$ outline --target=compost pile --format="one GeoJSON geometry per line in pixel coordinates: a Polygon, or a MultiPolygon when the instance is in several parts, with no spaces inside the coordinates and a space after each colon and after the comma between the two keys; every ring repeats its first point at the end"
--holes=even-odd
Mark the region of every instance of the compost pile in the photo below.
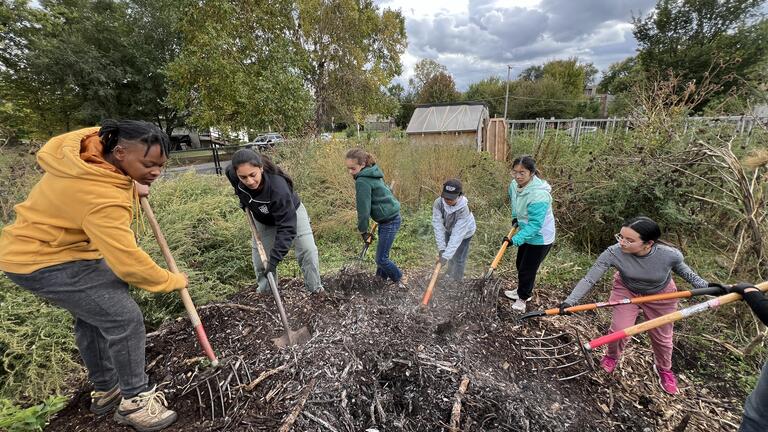
{"type": "MultiPolygon", "coordinates": [[[[672,398],[662,393],[651,370],[652,357],[644,336],[629,345],[620,367],[611,377],[598,370],[590,372],[586,360],[573,355],[566,360],[533,359],[526,347],[533,341],[520,338],[547,337],[566,343],[575,333],[586,339],[601,335],[609,327],[605,313],[518,322],[510,304],[500,293],[515,286],[512,281],[465,280],[462,284],[441,280],[428,310],[417,308],[431,272],[412,272],[408,290],[380,283],[371,274],[347,270],[324,279],[327,295],[308,295],[298,280],[281,280],[281,294],[294,330],[306,324],[313,336],[306,344],[279,349],[271,341],[283,333],[272,296],[257,295],[253,287],[243,290],[225,303],[202,306],[199,311],[213,346],[223,363],[213,370],[202,355],[186,318],[166,324],[147,338],[148,375],[164,391],[171,407],[179,413],[179,420],[167,431],[274,431],[278,430],[311,431],[439,431],[443,430],[480,431],[665,431],[732,430],[738,425],[744,393],[727,394],[723,387],[694,384],[683,374],[679,375],[681,394],[672,398]]],[[[97,418],[88,411],[90,388],[83,382],[68,407],[55,418],[47,431],[132,431],[107,417],[97,418]]],[[[541,307],[564,295],[541,288],[528,310],[541,307]]],[[[685,353],[676,352],[676,369],[684,359],[685,353]]]]}

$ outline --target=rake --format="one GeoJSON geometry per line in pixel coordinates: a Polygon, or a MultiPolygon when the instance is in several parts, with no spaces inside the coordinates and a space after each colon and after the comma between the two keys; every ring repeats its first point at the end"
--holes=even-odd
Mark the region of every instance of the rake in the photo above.
{"type": "Polygon", "coordinates": [[[506,251],[508,247],[511,242],[511,238],[516,234],[519,228],[516,222],[515,222],[512,227],[508,234],[503,241],[501,246],[484,277],[486,279],[490,279],[498,266],[506,251]]]}
{"type": "Polygon", "coordinates": [[[535,370],[544,371],[567,372],[566,376],[559,377],[558,381],[567,381],[594,371],[594,363],[591,355],[583,346],[580,335],[577,331],[575,338],[571,334],[563,333],[549,336],[531,337],[515,338],[519,341],[526,343],[520,347],[526,360],[532,360],[543,365],[535,370]]]}

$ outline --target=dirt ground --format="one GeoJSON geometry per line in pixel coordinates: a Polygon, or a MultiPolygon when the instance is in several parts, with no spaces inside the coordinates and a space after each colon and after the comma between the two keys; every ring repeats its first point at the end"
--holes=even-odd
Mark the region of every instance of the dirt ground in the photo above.
{"type": "MultiPolygon", "coordinates": [[[[271,296],[260,296],[250,287],[223,303],[201,307],[199,311],[212,345],[223,361],[217,370],[207,366],[186,318],[166,324],[148,337],[147,355],[149,376],[164,391],[171,407],[179,413],[179,420],[167,431],[274,431],[294,418],[293,431],[448,431],[453,426],[462,431],[733,431],[738,426],[744,394],[712,379],[712,386],[695,383],[685,375],[686,347],[676,346],[675,363],[682,393],[674,397],[663,394],[652,371],[652,355],[644,335],[631,342],[617,371],[611,377],[598,370],[592,371],[577,345],[577,337],[589,340],[607,331],[609,312],[519,321],[501,292],[514,286],[514,282],[469,280],[459,284],[441,280],[430,308],[422,312],[418,306],[430,272],[411,273],[409,289],[379,283],[368,273],[347,271],[323,279],[328,295],[321,297],[306,294],[299,280],[282,280],[281,291],[292,327],[308,326],[313,336],[305,345],[279,349],[270,340],[281,335],[282,327],[271,296]],[[462,382],[469,382],[463,395],[458,391],[462,382]]],[[[111,421],[111,416],[97,418],[88,411],[89,388],[85,382],[46,431],[132,431],[111,421]]],[[[543,308],[547,299],[563,297],[549,293],[546,287],[539,290],[528,310],[543,308]]],[[[597,362],[601,353],[596,352],[592,361],[597,362]]]]}

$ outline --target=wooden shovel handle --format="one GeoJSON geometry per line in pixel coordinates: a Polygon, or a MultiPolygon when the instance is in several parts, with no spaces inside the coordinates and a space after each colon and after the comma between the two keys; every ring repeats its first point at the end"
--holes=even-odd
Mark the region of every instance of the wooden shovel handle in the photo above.
{"type": "MultiPolygon", "coordinates": [[[[200,344],[204,352],[211,362],[214,367],[218,366],[219,362],[208,340],[208,338],[191,297],[186,286],[178,291],[188,316],[193,326],[200,344]]],[[[140,197],[140,204],[146,216],[166,262],[171,272],[176,273],[180,273],[176,263],[147,198],[145,197],[140,197]]]]}
{"type": "Polygon", "coordinates": [[[441,263],[438,261],[433,272],[432,276],[426,291],[423,297],[421,305],[424,309],[429,303],[438,278],[441,267],[441,263]]]}

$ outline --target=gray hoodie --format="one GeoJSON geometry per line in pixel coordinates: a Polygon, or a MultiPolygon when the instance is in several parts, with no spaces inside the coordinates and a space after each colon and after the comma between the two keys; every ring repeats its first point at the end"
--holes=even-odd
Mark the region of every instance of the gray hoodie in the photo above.
{"type": "Polygon", "coordinates": [[[438,250],[443,250],[443,257],[448,260],[452,258],[462,241],[473,236],[476,230],[476,225],[474,217],[468,205],[467,197],[461,196],[455,205],[451,206],[445,203],[443,197],[438,197],[433,204],[433,208],[432,223],[435,234],[436,242],[438,250]]]}

